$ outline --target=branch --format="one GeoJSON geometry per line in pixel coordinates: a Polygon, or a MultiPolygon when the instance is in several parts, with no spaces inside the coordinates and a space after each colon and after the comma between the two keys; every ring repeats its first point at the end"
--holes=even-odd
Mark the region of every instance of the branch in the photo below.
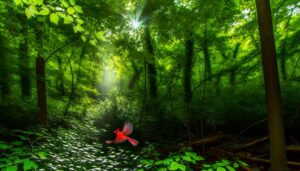
{"type": "Polygon", "coordinates": [[[79,36],[78,36],[74,37],[74,38],[67,41],[60,47],[55,50],[45,59],[45,63],[55,54],[60,51],[67,46],[79,38],[79,36]]]}

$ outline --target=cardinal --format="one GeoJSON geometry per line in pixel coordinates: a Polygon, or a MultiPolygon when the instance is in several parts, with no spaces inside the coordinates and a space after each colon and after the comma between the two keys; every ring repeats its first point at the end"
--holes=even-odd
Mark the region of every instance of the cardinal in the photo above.
{"type": "Polygon", "coordinates": [[[139,142],[136,140],[129,137],[127,136],[130,135],[132,133],[133,129],[133,125],[129,122],[125,122],[123,128],[121,132],[120,129],[121,128],[117,128],[114,132],[116,134],[116,138],[113,140],[106,140],[105,143],[108,144],[118,144],[123,142],[127,140],[129,142],[134,146],[137,146],[139,142]]]}

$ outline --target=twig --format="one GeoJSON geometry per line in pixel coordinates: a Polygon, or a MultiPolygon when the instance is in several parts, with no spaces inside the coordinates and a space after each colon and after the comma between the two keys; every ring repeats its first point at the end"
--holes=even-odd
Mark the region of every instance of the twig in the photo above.
{"type": "Polygon", "coordinates": [[[239,137],[249,129],[256,125],[264,122],[267,121],[267,118],[265,118],[263,119],[253,123],[249,126],[243,130],[242,130],[238,136],[239,137]]]}
{"type": "Polygon", "coordinates": [[[79,36],[74,37],[73,39],[69,39],[71,40],[65,42],[65,44],[64,44],[60,47],[55,50],[45,59],[45,63],[56,53],[63,49],[64,48],[68,45],[70,44],[79,38],[79,36]]]}

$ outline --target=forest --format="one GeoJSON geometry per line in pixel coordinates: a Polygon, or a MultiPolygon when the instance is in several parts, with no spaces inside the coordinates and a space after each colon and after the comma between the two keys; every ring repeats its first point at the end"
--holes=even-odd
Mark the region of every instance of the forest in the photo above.
{"type": "Polygon", "coordinates": [[[296,171],[300,169],[300,0],[294,0],[40,0],[0,0],[0,171],[194,171],[296,171]]]}

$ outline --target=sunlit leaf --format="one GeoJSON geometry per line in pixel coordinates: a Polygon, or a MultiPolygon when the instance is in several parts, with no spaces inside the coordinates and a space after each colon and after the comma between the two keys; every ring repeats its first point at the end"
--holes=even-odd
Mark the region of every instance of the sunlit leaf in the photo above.
{"type": "Polygon", "coordinates": [[[69,24],[73,22],[74,20],[72,16],[68,15],[66,15],[66,17],[64,21],[65,24],[69,24]]]}
{"type": "Polygon", "coordinates": [[[235,169],[231,166],[224,166],[226,167],[228,171],[236,171],[236,169],[235,169]]]}
{"type": "Polygon", "coordinates": [[[186,166],[177,162],[172,162],[169,167],[169,170],[178,170],[185,171],[186,167],[186,166]]]}
{"type": "Polygon", "coordinates": [[[43,11],[42,9],[39,13],[39,15],[49,15],[50,11],[48,10],[43,9],[43,11]]]}
{"type": "Polygon", "coordinates": [[[86,42],[87,38],[85,37],[87,36],[81,35],[81,38],[83,42],[86,42]]]}
{"type": "Polygon", "coordinates": [[[75,13],[75,9],[72,7],[70,7],[67,9],[67,13],[71,15],[73,15],[75,13]]]}
{"type": "Polygon", "coordinates": [[[89,42],[91,45],[96,46],[97,41],[94,39],[90,40],[89,42]]]}
{"type": "Polygon", "coordinates": [[[50,21],[55,24],[58,25],[59,17],[57,14],[53,13],[51,13],[50,16],[50,21]]]}
{"type": "Polygon", "coordinates": [[[75,4],[75,0],[69,0],[70,3],[73,7],[75,4]]]}
{"type": "Polygon", "coordinates": [[[35,3],[38,5],[42,5],[43,4],[43,0],[35,0],[35,3]]]}
{"type": "Polygon", "coordinates": [[[25,9],[25,14],[28,19],[29,19],[35,15],[36,9],[34,5],[30,5],[29,7],[25,9]]]}
{"type": "Polygon", "coordinates": [[[69,7],[69,4],[64,0],[60,0],[61,4],[65,7],[67,7],[65,8],[69,7]]]}
{"type": "Polygon", "coordinates": [[[75,5],[74,7],[77,12],[79,13],[83,13],[82,8],[81,6],[75,5]]]}
{"type": "Polygon", "coordinates": [[[15,4],[18,6],[22,6],[23,8],[23,1],[21,0],[14,0],[15,4]]]}
{"type": "Polygon", "coordinates": [[[95,33],[98,40],[102,41],[106,41],[106,39],[104,35],[106,33],[104,31],[100,31],[95,33]]]}
{"type": "Polygon", "coordinates": [[[217,171],[225,171],[227,170],[223,167],[219,167],[218,166],[217,171]]]}
{"type": "Polygon", "coordinates": [[[23,161],[23,167],[24,171],[26,171],[32,169],[37,169],[38,167],[38,165],[34,162],[31,160],[26,159],[24,160],[23,161]]]}
{"type": "Polygon", "coordinates": [[[41,151],[37,153],[40,158],[43,159],[47,159],[47,153],[42,151],[41,151]]]}

